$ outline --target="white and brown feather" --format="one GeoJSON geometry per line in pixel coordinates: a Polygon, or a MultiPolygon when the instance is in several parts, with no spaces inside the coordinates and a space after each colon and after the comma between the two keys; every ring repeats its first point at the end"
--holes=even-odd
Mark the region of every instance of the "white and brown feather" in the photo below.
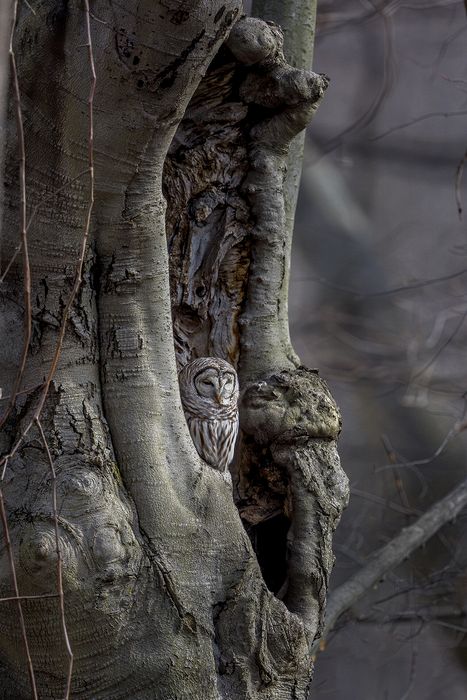
{"type": "Polygon", "coordinates": [[[185,415],[193,441],[201,458],[211,466],[223,472],[227,470],[233,458],[238,430],[238,379],[234,368],[227,362],[219,358],[210,357],[197,359],[187,364],[179,373],[180,392],[185,415]]]}

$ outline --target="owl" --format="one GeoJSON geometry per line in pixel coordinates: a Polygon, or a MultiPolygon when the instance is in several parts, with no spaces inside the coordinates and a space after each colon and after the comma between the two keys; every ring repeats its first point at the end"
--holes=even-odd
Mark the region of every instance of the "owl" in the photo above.
{"type": "Polygon", "coordinates": [[[181,398],[185,415],[194,444],[201,458],[215,469],[225,473],[233,457],[239,422],[237,405],[239,392],[238,378],[235,369],[227,362],[217,357],[204,357],[192,361],[185,365],[179,373],[179,379],[181,398]]]}

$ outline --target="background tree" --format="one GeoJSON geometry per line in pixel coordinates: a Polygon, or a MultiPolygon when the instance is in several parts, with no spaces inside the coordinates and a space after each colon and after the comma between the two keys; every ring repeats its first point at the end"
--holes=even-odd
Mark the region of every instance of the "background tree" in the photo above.
{"type": "MultiPolygon", "coordinates": [[[[466,180],[456,176],[465,151],[465,67],[463,59],[467,25],[464,3],[446,0],[384,3],[324,0],[319,2],[314,67],[329,74],[332,80],[307,136],[304,169],[294,236],[290,299],[291,336],[303,363],[321,368],[342,411],[344,428],[338,448],[351,484],[351,498],[333,542],[337,562],[330,582],[335,588],[359,570],[370,555],[464,478],[466,435],[461,429],[465,406],[464,348],[467,341],[465,321],[465,213],[459,218],[455,191],[465,205],[466,180]]],[[[313,689],[315,698],[347,700],[350,687],[357,687],[361,698],[426,700],[464,698],[466,681],[465,630],[466,511],[460,517],[375,585],[339,622],[317,664],[313,689]]]]}

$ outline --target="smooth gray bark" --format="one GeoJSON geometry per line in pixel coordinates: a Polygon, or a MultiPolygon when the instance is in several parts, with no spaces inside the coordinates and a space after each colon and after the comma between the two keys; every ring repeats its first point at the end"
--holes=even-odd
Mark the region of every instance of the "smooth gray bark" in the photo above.
{"type": "MultiPolygon", "coordinates": [[[[252,4],[252,14],[265,20],[274,22],[280,26],[284,35],[284,54],[288,62],[293,67],[305,70],[310,70],[312,64],[315,33],[317,4],[316,0],[255,0],[252,4]]],[[[298,188],[301,175],[305,133],[297,134],[290,146],[288,160],[288,170],[285,182],[286,192],[286,211],[287,225],[293,228],[293,223],[298,192],[298,188]]]]}
{"type": "MultiPolygon", "coordinates": [[[[316,22],[317,0],[254,0],[252,4],[252,14],[267,21],[275,23],[280,26],[284,36],[284,54],[287,61],[293,67],[307,71],[311,69],[313,57],[316,22]]],[[[295,214],[302,170],[303,157],[305,138],[305,131],[300,131],[292,140],[289,145],[284,182],[284,189],[286,246],[285,284],[288,300],[288,290],[290,274],[290,263],[295,214]]],[[[287,313],[283,323],[288,325],[287,313]]]]}
{"type": "MultiPolygon", "coordinates": [[[[42,400],[42,383],[49,370],[73,281],[89,207],[87,106],[90,86],[85,15],[81,2],[42,3],[32,12],[22,4],[15,42],[25,130],[28,216],[37,211],[27,234],[31,268],[32,336],[21,388],[0,438],[2,484],[18,584],[23,597],[56,593],[57,556],[53,522],[58,519],[67,629],[74,656],[71,698],[204,698],[306,698],[312,670],[310,647],[321,626],[328,578],[332,564],[331,537],[349,492],[334,446],[340,426],[339,413],[322,379],[300,366],[290,348],[286,323],[286,269],[288,262],[283,178],[289,141],[306,125],[326,87],[324,78],[289,67],[283,57],[280,31],[253,20],[241,20],[238,1],[109,3],[99,0],[92,5],[91,26],[97,81],[93,104],[95,185],[90,235],[79,292],[72,305],[61,356],[40,417],[56,473],[57,513],[53,509],[51,468],[36,426],[21,435],[42,400]],[[200,461],[191,441],[179,400],[175,362],[212,353],[238,364],[241,379],[243,437],[236,466],[234,495],[219,473],[200,461]],[[280,512],[290,523],[288,548],[280,553],[286,570],[280,599],[268,589],[239,511],[249,529],[280,512]],[[236,20],[227,45],[218,51],[236,20]]],[[[41,698],[63,697],[69,665],[57,598],[22,600],[38,693],[41,698]]],[[[14,386],[21,355],[24,319],[22,266],[17,260],[0,290],[2,387],[7,398],[14,386]]],[[[0,698],[8,700],[31,697],[16,604],[1,602],[0,698]]],[[[9,259],[17,246],[19,205],[17,140],[11,103],[6,160],[4,256],[9,259]]],[[[0,597],[12,596],[12,578],[6,546],[0,550],[0,597]]]]}

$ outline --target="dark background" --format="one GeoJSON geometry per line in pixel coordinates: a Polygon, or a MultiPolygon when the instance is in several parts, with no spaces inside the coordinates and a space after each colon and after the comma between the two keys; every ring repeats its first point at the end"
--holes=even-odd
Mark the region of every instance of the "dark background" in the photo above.
{"type": "MultiPolygon", "coordinates": [[[[456,187],[457,172],[467,147],[467,16],[464,1],[412,1],[320,0],[314,70],[331,76],[331,84],[307,135],[304,167],[296,221],[290,294],[290,319],[293,342],[304,364],[317,368],[328,381],[343,413],[340,456],[351,483],[352,498],[335,538],[336,564],[332,581],[334,587],[363,565],[369,553],[383,544],[466,475],[466,434],[452,435],[436,459],[431,459],[450,431],[464,417],[467,380],[467,177],[456,187]],[[459,216],[456,195],[465,201],[465,218],[459,216]],[[413,460],[426,460],[425,464],[409,465],[413,460]]],[[[467,696],[467,562],[466,513],[375,588],[340,624],[317,659],[313,698],[339,700],[465,700],[467,696]]]]}

